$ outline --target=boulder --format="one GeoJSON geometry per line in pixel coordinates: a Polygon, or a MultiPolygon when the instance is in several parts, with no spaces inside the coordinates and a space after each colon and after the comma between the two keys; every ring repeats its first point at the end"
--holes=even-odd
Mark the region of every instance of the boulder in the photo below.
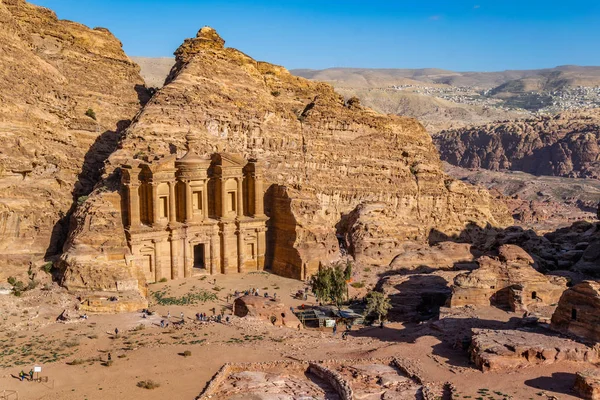
{"type": "Polygon", "coordinates": [[[274,299],[261,296],[256,296],[248,295],[234,299],[234,315],[241,317],[253,317],[271,323],[276,326],[285,326],[290,328],[301,329],[301,323],[292,311],[284,304],[274,299]]]}
{"type": "Polygon", "coordinates": [[[591,400],[600,400],[600,370],[596,369],[579,372],[576,374],[576,378],[574,386],[574,391],[580,396],[584,399],[591,400]]]}
{"type": "Polygon", "coordinates": [[[469,350],[471,359],[482,372],[499,371],[515,371],[520,368],[533,365],[544,364],[551,364],[565,360],[574,361],[597,362],[598,354],[594,349],[566,338],[551,335],[546,332],[536,332],[521,330],[505,330],[473,329],[472,343],[469,350]]]}

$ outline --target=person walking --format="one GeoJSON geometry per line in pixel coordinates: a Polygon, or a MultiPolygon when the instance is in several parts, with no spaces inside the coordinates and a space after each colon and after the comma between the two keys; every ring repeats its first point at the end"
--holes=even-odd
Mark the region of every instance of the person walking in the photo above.
{"type": "Polygon", "coordinates": [[[117,328],[115,328],[115,337],[118,337],[119,333],[119,329],[117,328]]]}
{"type": "Polygon", "coordinates": [[[181,311],[180,316],[181,320],[184,320],[184,313],[182,312],[181,311]]]}
{"type": "Polygon", "coordinates": [[[111,353],[109,352],[107,357],[108,361],[111,361],[112,360],[111,353]]]}
{"type": "Polygon", "coordinates": [[[34,370],[32,369],[30,369],[29,373],[30,381],[33,381],[34,374],[34,370]]]}
{"type": "Polygon", "coordinates": [[[335,336],[337,331],[337,325],[338,324],[334,323],[333,328],[333,336],[335,336]]]}
{"type": "Polygon", "coordinates": [[[167,319],[171,319],[170,318],[171,314],[170,316],[170,311],[168,311],[167,314],[167,319]]]}
{"type": "Polygon", "coordinates": [[[19,374],[19,377],[21,381],[23,381],[25,377],[26,374],[25,373],[22,369],[19,374]]]}

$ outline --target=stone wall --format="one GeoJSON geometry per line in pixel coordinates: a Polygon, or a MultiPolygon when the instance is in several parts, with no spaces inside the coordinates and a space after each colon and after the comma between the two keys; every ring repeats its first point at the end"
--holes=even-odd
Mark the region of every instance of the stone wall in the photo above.
{"type": "Polygon", "coordinates": [[[341,400],[353,400],[354,398],[353,392],[351,387],[346,381],[340,374],[325,367],[319,364],[314,363],[310,363],[308,371],[313,374],[329,383],[336,391],[340,399],[341,400]]]}

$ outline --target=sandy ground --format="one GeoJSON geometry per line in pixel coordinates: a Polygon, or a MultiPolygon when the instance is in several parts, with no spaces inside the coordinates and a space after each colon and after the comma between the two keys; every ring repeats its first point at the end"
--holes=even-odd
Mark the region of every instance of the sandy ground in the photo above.
{"type": "MultiPolygon", "coordinates": [[[[0,296],[1,321],[0,328],[0,390],[17,390],[20,400],[27,399],[195,399],[224,362],[243,362],[288,359],[345,359],[396,356],[417,361],[429,381],[452,381],[457,387],[461,398],[478,399],[480,389],[489,389],[488,400],[505,398],[492,392],[511,395],[513,399],[545,399],[554,396],[559,399],[577,399],[571,392],[575,372],[590,367],[586,364],[568,362],[524,369],[509,374],[483,373],[469,365],[466,353],[440,341],[434,331],[422,326],[391,323],[383,329],[368,327],[355,332],[345,341],[328,330],[308,329],[300,331],[274,327],[257,321],[233,318],[229,325],[214,323],[201,324],[192,320],[195,312],[205,312],[211,316],[213,306],[218,312],[224,307],[227,294],[254,287],[270,293],[275,292],[286,304],[296,307],[303,302],[292,298],[292,294],[305,286],[301,282],[266,274],[249,274],[222,277],[203,279],[198,278],[151,285],[151,291],[168,291],[170,296],[181,296],[194,290],[211,290],[219,296],[219,301],[187,306],[150,306],[158,314],[145,319],[138,313],[111,315],[89,315],[89,319],[57,324],[54,320],[65,305],[72,304],[72,298],[61,289],[50,292],[29,293],[19,300],[11,296],[0,296]],[[22,382],[16,377],[22,368],[26,373],[34,365],[42,365],[42,376],[48,377],[48,383],[22,382]],[[136,383],[143,380],[153,380],[161,385],[153,390],[138,388],[136,383]],[[171,315],[169,328],[160,328],[160,320],[165,318],[169,311],[171,315]],[[180,328],[171,323],[179,321],[182,311],[187,322],[180,328]],[[414,329],[426,334],[415,339],[414,329]],[[186,349],[193,353],[188,358],[181,355],[186,349]],[[105,364],[109,352],[112,357],[112,365],[105,364]],[[78,365],[68,365],[75,360],[83,360],[78,365]],[[118,337],[113,333],[116,327],[120,331],[118,337]],[[223,289],[214,291],[216,286],[223,289]]],[[[499,317],[509,319],[510,314],[495,310],[499,317]]],[[[492,311],[484,311],[488,318],[492,311]]]]}

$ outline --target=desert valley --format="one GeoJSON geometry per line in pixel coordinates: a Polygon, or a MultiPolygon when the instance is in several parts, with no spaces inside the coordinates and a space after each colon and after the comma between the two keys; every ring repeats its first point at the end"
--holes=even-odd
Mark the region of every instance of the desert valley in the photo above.
{"type": "Polygon", "coordinates": [[[195,37],[184,39],[171,58],[129,57],[110,30],[59,19],[53,11],[19,0],[0,1],[0,399],[224,399],[234,400],[517,399],[600,399],[600,67],[564,66],[550,69],[491,72],[456,72],[439,69],[373,69],[345,68],[288,70],[231,48],[213,27],[200,26],[195,37]]]}

